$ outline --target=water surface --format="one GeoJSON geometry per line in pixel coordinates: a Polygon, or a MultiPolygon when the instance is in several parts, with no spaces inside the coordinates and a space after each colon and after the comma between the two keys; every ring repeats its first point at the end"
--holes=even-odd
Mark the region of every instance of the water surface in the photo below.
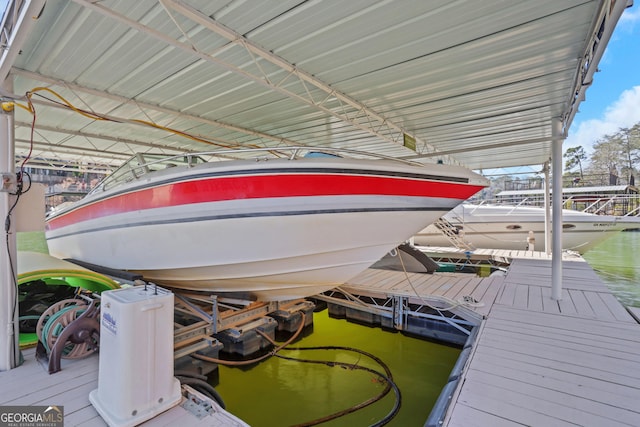
{"type": "Polygon", "coordinates": [[[619,233],[590,250],[583,256],[616,296],[624,305],[640,307],[640,230],[619,233]]]}
{"type": "MultiPolygon", "coordinates": [[[[384,381],[377,376],[366,371],[304,363],[273,357],[250,368],[220,367],[219,382],[215,388],[222,396],[229,411],[254,427],[274,427],[296,425],[345,409],[378,395],[384,388],[384,381]]],[[[402,394],[401,408],[397,416],[387,425],[402,427],[423,425],[448,378],[460,352],[458,348],[452,347],[352,323],[331,318],[326,310],[314,314],[314,331],[291,346],[344,346],[358,348],[374,354],[388,365],[402,394]]],[[[362,410],[323,424],[323,426],[368,426],[383,418],[394,406],[395,394],[391,392],[381,400],[362,410]]],[[[353,352],[329,350],[283,351],[283,355],[309,359],[338,361],[365,366],[383,372],[383,368],[365,356],[353,352]]]]}

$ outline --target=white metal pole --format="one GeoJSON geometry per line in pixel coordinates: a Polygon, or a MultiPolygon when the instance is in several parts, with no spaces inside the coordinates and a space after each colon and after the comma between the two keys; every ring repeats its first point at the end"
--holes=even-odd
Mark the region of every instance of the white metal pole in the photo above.
{"type": "MultiPolygon", "coordinates": [[[[0,216],[2,227],[2,237],[0,244],[0,371],[9,370],[18,366],[20,357],[19,348],[18,309],[16,288],[17,284],[16,271],[17,266],[16,261],[17,256],[15,226],[16,216],[9,217],[10,210],[15,202],[16,196],[11,194],[12,186],[10,182],[15,180],[15,163],[13,125],[13,109],[0,108],[0,172],[3,178],[3,186],[0,192],[0,216]]],[[[3,103],[2,106],[12,106],[11,103],[3,103]]]]}
{"type": "Polygon", "coordinates": [[[556,118],[552,123],[552,134],[554,138],[552,142],[552,178],[553,184],[552,201],[552,299],[560,301],[562,298],[562,242],[563,220],[562,216],[563,200],[562,175],[562,145],[563,125],[561,120],[556,118]]]}
{"type": "Polygon", "coordinates": [[[550,181],[550,160],[544,163],[544,193],[545,225],[545,234],[544,238],[545,246],[545,253],[550,256],[551,252],[551,212],[550,189],[551,188],[550,181]]]}
{"type": "MultiPolygon", "coordinates": [[[[0,372],[17,367],[20,362],[17,295],[16,262],[17,253],[16,249],[15,218],[7,222],[9,212],[16,198],[7,191],[0,191],[0,214],[2,237],[0,244],[0,372]],[[11,225],[6,229],[6,224],[11,225]]],[[[31,29],[36,23],[45,5],[45,0],[25,0],[21,2],[9,2],[0,30],[7,34],[6,44],[0,51],[0,94],[13,96],[13,82],[9,74],[26,40],[31,29]]],[[[3,173],[3,184],[5,178],[9,180],[15,177],[14,115],[12,109],[13,105],[8,98],[7,103],[3,101],[0,111],[0,173],[3,173]]]]}

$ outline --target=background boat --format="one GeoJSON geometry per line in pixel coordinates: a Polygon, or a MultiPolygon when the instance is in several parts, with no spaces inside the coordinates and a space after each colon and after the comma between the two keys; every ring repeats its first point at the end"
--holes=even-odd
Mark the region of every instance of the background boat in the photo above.
{"type": "MultiPolygon", "coordinates": [[[[536,250],[544,251],[544,209],[539,207],[487,204],[475,205],[464,202],[442,217],[452,226],[458,238],[476,248],[523,250],[528,248],[529,232],[533,232],[536,250]]],[[[584,253],[598,244],[623,230],[640,228],[640,217],[598,215],[566,209],[563,212],[563,249],[584,253]]],[[[431,224],[417,234],[414,239],[416,244],[430,246],[451,246],[451,241],[437,225],[431,224]]]]}

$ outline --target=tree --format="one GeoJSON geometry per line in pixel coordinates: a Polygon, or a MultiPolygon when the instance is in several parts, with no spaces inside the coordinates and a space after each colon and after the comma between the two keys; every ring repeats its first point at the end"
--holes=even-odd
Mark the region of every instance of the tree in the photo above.
{"type": "Polygon", "coordinates": [[[618,140],[614,139],[612,135],[606,135],[603,139],[598,140],[593,147],[593,153],[591,157],[591,165],[594,171],[598,171],[604,174],[608,173],[610,177],[609,180],[609,184],[614,184],[617,182],[618,172],[618,167],[622,164],[624,164],[624,159],[622,154],[621,147],[618,140]]]}
{"type": "Polygon", "coordinates": [[[620,128],[618,132],[612,136],[612,141],[613,141],[620,146],[622,156],[624,160],[624,165],[621,172],[626,173],[630,183],[631,182],[634,170],[634,165],[640,158],[640,124],[637,124],[631,128],[620,128]]]}
{"type": "Polygon", "coordinates": [[[577,166],[579,167],[581,181],[584,178],[583,175],[582,161],[586,160],[587,156],[582,146],[568,148],[564,155],[565,158],[567,159],[565,163],[565,169],[570,170],[577,166]]]}

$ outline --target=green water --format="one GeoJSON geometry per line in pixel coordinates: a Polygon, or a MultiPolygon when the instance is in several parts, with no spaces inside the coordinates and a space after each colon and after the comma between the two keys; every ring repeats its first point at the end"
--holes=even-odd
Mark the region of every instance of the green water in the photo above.
{"type": "MultiPolygon", "coordinates": [[[[250,368],[220,367],[216,390],[221,394],[229,411],[254,427],[274,427],[296,425],[340,411],[376,396],[384,389],[384,382],[376,375],[365,371],[303,363],[273,357],[250,368]]],[[[388,426],[422,426],[446,382],[459,354],[459,349],[356,324],[328,317],[328,310],[314,314],[313,332],[291,346],[342,346],[353,347],[372,353],[387,364],[402,394],[401,409],[388,426]]],[[[393,408],[395,396],[392,390],[387,396],[368,407],[338,419],[321,424],[325,426],[368,426],[381,419],[393,408]]],[[[282,355],[308,359],[339,361],[363,366],[383,372],[383,368],[364,356],[352,352],[330,350],[286,351],[282,355]]]]}
{"type": "Polygon", "coordinates": [[[640,307],[640,231],[619,233],[587,252],[584,257],[616,296],[624,305],[640,307]]]}

